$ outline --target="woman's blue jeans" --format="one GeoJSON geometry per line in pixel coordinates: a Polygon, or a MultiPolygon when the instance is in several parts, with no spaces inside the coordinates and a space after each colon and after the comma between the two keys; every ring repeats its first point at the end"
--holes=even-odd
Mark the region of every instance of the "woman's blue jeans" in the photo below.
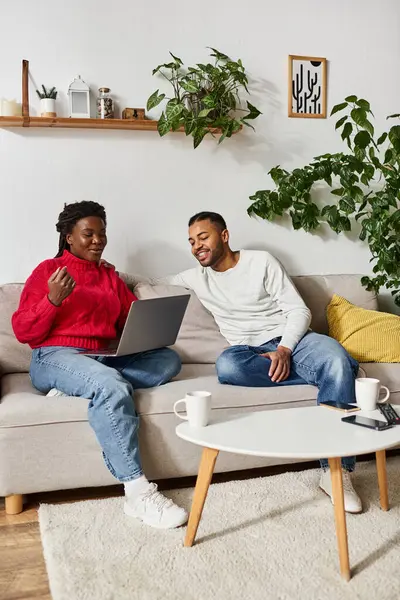
{"type": "Polygon", "coordinates": [[[79,353],[76,347],[42,347],[33,351],[30,374],[33,385],[43,393],[47,393],[51,388],[55,388],[69,395],[89,399],[88,418],[102,449],[105,462],[109,470],[119,481],[124,482],[135,479],[143,474],[139,452],[138,437],[139,418],[135,410],[133,395],[133,389],[155,387],[167,382],[179,373],[181,366],[180,358],[173,350],[166,348],[120,357],[89,357],[79,353]]]}

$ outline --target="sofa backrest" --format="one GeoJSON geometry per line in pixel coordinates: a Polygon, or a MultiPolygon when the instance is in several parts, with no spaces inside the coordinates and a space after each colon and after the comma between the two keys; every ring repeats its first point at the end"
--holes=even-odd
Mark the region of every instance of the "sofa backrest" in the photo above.
{"type": "MultiPolygon", "coordinates": [[[[376,295],[365,290],[360,283],[361,275],[328,275],[324,276],[307,276],[293,277],[293,281],[312,313],[312,330],[327,334],[326,308],[334,293],[342,296],[354,304],[372,310],[378,310],[378,305],[376,295]]],[[[217,357],[228,344],[219,331],[211,314],[203,307],[194,293],[190,291],[191,297],[175,347],[184,363],[214,363],[217,357]]],[[[18,342],[13,333],[11,325],[11,314],[17,309],[23,284],[0,284],[0,375],[7,373],[25,372],[29,370],[31,351],[29,347],[18,342]]],[[[182,294],[188,291],[178,286],[139,284],[134,290],[139,298],[182,294]]]]}
{"type": "Polygon", "coordinates": [[[375,292],[368,292],[361,284],[361,275],[346,274],[344,275],[322,275],[302,276],[292,277],[293,282],[312,314],[311,328],[318,333],[328,334],[328,326],[326,314],[326,309],[334,294],[337,294],[345,298],[353,304],[369,310],[378,310],[378,300],[375,292]]]}
{"type": "Polygon", "coordinates": [[[16,339],[13,332],[11,324],[11,319],[13,312],[18,308],[19,300],[24,284],[16,283],[11,284],[5,284],[0,286],[0,375],[8,373],[25,372],[29,370],[31,351],[28,345],[20,344],[16,339]]]}

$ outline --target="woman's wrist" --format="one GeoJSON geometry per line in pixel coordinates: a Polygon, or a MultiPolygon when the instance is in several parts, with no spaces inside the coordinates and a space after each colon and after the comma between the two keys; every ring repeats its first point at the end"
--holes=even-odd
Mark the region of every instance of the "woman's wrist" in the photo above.
{"type": "Polygon", "coordinates": [[[48,293],[47,298],[52,305],[56,307],[60,307],[62,303],[62,301],[59,303],[55,302],[50,296],[50,293],[49,295],[48,293]]]}

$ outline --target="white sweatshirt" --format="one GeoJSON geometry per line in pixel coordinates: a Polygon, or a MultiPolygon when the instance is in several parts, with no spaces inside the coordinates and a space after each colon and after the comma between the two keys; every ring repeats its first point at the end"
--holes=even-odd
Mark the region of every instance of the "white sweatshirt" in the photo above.
{"type": "MultiPolygon", "coordinates": [[[[277,337],[282,337],[280,344],[293,350],[308,329],[311,321],[311,313],[305,304],[279,262],[266,251],[241,250],[238,263],[231,269],[221,272],[199,266],[165,278],[148,280],[151,284],[164,283],[185,287],[194,291],[202,303],[213,315],[221,333],[231,345],[246,345],[259,346],[268,341],[277,337]]],[[[126,281],[133,284],[144,279],[128,275],[121,275],[126,281]]]]}

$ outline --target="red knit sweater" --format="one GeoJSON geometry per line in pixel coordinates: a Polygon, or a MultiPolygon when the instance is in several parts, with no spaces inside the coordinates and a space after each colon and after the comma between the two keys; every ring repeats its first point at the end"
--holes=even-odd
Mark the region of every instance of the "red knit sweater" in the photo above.
{"type": "Polygon", "coordinates": [[[34,270],[24,286],[18,310],[12,315],[12,325],[17,339],[22,343],[27,343],[33,348],[44,346],[64,346],[95,350],[107,347],[110,341],[116,338],[124,326],[131,303],[137,299],[113,269],[78,258],[65,250],[62,257],[44,261],[34,270]],[[62,303],[60,307],[54,306],[48,299],[48,280],[57,268],[67,266],[69,274],[75,279],[76,286],[71,294],[62,303]]]}

